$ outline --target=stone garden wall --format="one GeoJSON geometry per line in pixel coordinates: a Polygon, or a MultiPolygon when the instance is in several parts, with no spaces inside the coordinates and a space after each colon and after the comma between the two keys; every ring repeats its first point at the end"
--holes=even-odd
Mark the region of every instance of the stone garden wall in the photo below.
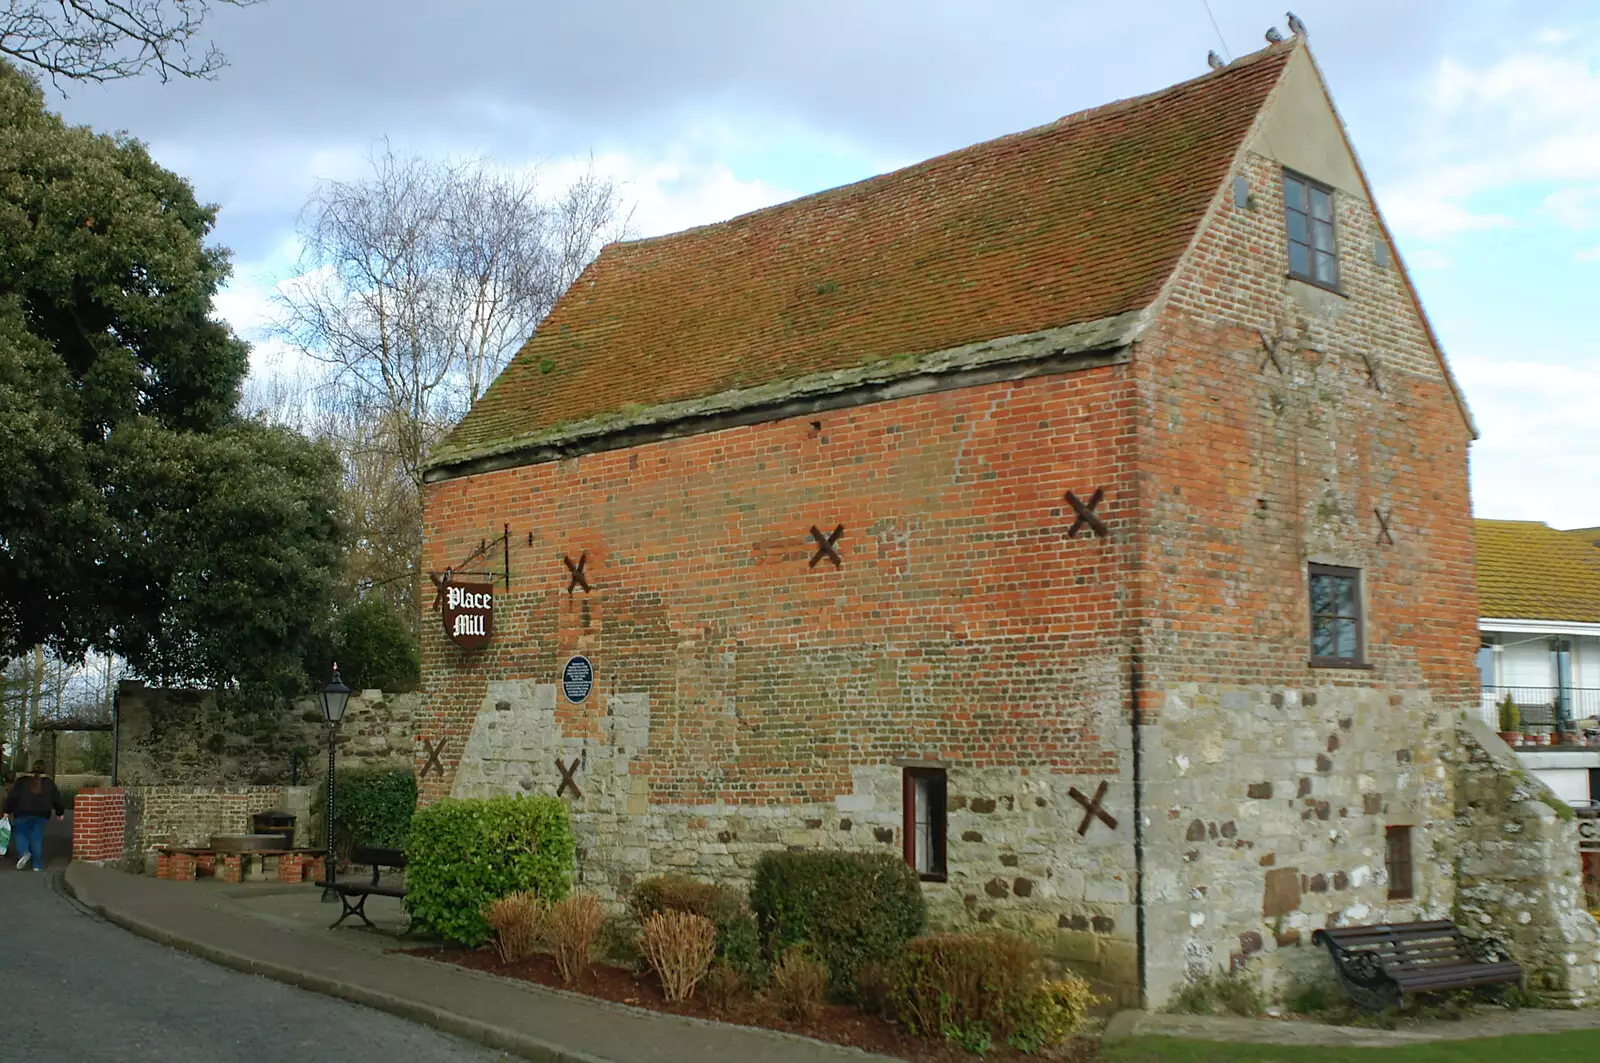
{"type": "Polygon", "coordinates": [[[1529,988],[1552,1000],[1577,1006],[1600,999],[1600,928],[1585,909],[1577,823],[1571,811],[1545,785],[1519,765],[1514,754],[1480,720],[1469,718],[1460,724],[1461,751],[1457,769],[1457,888],[1454,918],[1464,931],[1507,953],[1527,970],[1529,988]]]}
{"type": "MultiPolygon", "coordinates": [[[[214,691],[149,688],[139,682],[123,681],[118,688],[117,782],[134,787],[164,784],[191,787],[231,787],[291,784],[321,778],[326,760],[326,728],[316,699],[306,697],[267,722],[220,706],[214,691]]],[[[413,766],[414,745],[412,723],[421,695],[365,690],[352,695],[339,734],[339,762],[342,769],[360,766],[413,766]]]]}

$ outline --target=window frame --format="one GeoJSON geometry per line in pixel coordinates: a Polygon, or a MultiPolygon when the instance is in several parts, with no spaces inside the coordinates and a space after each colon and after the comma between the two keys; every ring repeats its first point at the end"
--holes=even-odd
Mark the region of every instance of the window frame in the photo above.
{"type": "Polygon", "coordinates": [[[1414,874],[1415,870],[1413,834],[1411,825],[1393,824],[1385,827],[1385,867],[1388,880],[1388,891],[1387,896],[1389,900],[1411,900],[1415,898],[1415,887],[1414,874]],[[1396,859],[1397,853],[1401,855],[1402,859],[1396,859]]]}
{"type": "Polygon", "coordinates": [[[947,881],[948,872],[947,853],[948,819],[948,777],[944,767],[903,767],[902,799],[903,811],[903,856],[922,881],[939,882],[947,881]],[[916,798],[918,785],[922,781],[929,783],[929,829],[931,849],[928,871],[918,870],[917,845],[916,798]]]}
{"type": "Polygon", "coordinates": [[[1333,187],[1284,167],[1281,188],[1284,207],[1287,271],[1289,277],[1342,295],[1337,228],[1337,200],[1333,187]],[[1329,199],[1329,217],[1325,222],[1316,218],[1312,200],[1313,191],[1323,193],[1329,199]],[[1291,211],[1304,219],[1306,240],[1296,240],[1292,235],[1289,216],[1291,211]],[[1316,274],[1318,254],[1326,255],[1332,266],[1332,281],[1321,280],[1316,274]],[[1329,248],[1321,251],[1316,245],[1315,231],[1318,224],[1327,225],[1329,248]],[[1305,247],[1307,270],[1303,272],[1294,269],[1294,246],[1305,247]],[[1305,191],[1302,204],[1291,205],[1289,187],[1291,181],[1300,185],[1305,191]]]}
{"type": "Polygon", "coordinates": [[[1369,668],[1366,658],[1365,615],[1361,569],[1350,567],[1312,562],[1307,565],[1307,598],[1310,627],[1309,632],[1310,666],[1320,668],[1369,668]],[[1354,608],[1354,616],[1344,616],[1336,612],[1330,615],[1333,620],[1353,620],[1355,629],[1355,652],[1353,657],[1339,657],[1316,654],[1316,639],[1319,615],[1316,610],[1314,584],[1318,576],[1339,579],[1350,579],[1353,584],[1352,600],[1354,608]]]}

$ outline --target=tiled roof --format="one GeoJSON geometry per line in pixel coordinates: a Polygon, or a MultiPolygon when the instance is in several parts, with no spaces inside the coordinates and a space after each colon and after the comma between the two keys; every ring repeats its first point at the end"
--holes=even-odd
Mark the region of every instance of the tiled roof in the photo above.
{"type": "Polygon", "coordinates": [[[610,245],[593,262],[432,458],[434,467],[512,450],[576,422],[1006,337],[1104,319],[1150,306],[1187,246],[1296,45],[1292,40],[1239,59],[1223,69],[1148,96],[1113,103],[864,181],[674,235],[610,245]]]}
{"type": "Polygon", "coordinates": [[[1477,562],[1481,614],[1486,617],[1600,623],[1600,551],[1592,541],[1600,538],[1600,531],[1559,531],[1539,522],[1478,520],[1476,526],[1477,562]]]}

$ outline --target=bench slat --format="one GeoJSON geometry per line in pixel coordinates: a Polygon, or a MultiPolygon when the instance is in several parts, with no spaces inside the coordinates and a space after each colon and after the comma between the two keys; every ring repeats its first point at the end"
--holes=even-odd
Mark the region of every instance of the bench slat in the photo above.
{"type": "Polygon", "coordinates": [[[1482,963],[1475,958],[1459,928],[1449,921],[1440,920],[1407,924],[1383,924],[1318,930],[1312,940],[1329,948],[1336,961],[1346,958],[1365,957],[1376,963],[1386,977],[1402,992],[1421,992],[1473,987],[1522,980],[1522,968],[1513,962],[1482,963]]]}
{"type": "Polygon", "coordinates": [[[375,886],[364,884],[355,884],[335,883],[334,888],[337,892],[352,895],[373,895],[402,898],[406,895],[406,891],[403,887],[375,886]]]}

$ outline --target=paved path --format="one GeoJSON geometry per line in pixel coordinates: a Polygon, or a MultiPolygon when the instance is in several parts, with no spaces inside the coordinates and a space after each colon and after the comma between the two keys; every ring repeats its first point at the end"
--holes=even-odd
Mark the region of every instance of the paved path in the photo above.
{"type": "Polygon", "coordinates": [[[60,873],[18,872],[11,858],[0,872],[0,984],[6,988],[6,1018],[0,1034],[0,1058],[81,1063],[210,1063],[231,1059],[263,1063],[299,1063],[321,1059],[353,1063],[495,1063],[502,1055],[402,1019],[217,966],[132,935],[93,916],[52,888],[60,873]]]}

